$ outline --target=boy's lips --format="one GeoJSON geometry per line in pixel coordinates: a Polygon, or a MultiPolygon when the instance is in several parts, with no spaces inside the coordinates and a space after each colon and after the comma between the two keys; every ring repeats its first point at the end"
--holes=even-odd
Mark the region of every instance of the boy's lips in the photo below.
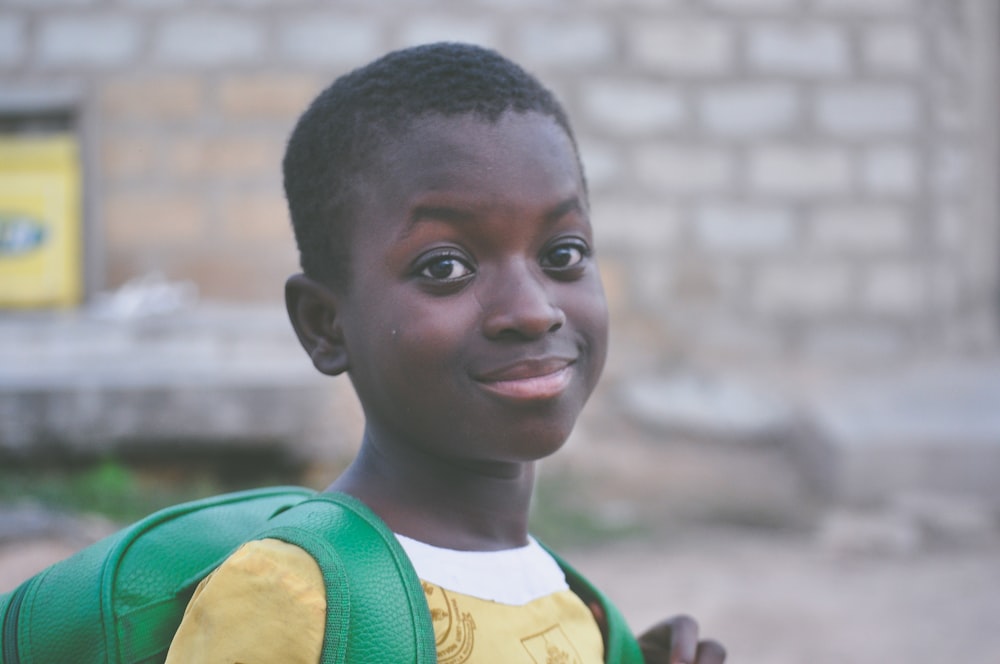
{"type": "Polygon", "coordinates": [[[538,400],[549,399],[559,396],[571,382],[573,369],[573,361],[559,358],[540,360],[527,360],[478,376],[476,380],[489,391],[501,396],[517,400],[538,400]]]}

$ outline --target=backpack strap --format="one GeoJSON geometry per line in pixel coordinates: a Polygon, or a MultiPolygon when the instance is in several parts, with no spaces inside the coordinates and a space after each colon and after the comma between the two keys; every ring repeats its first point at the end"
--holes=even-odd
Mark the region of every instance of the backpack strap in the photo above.
{"type": "Polygon", "coordinates": [[[611,601],[582,575],[554,552],[545,547],[566,574],[567,581],[571,589],[588,604],[595,601],[599,604],[604,613],[606,623],[604,636],[605,650],[605,661],[610,664],[644,664],[644,658],[638,643],[622,614],[611,601]]]}
{"type": "Polygon", "coordinates": [[[436,662],[436,647],[429,609],[417,574],[398,541],[381,519],[359,500],[341,493],[321,493],[289,509],[272,519],[267,529],[257,535],[256,539],[275,538],[302,548],[315,559],[323,574],[327,597],[327,620],[321,656],[321,664],[360,664],[382,662],[429,664],[436,662]]]}
{"type": "MultiPolygon", "coordinates": [[[[360,501],[343,493],[321,493],[288,509],[271,520],[271,526],[256,537],[278,539],[302,548],[312,555],[322,571],[327,593],[327,622],[321,658],[321,664],[360,664],[388,662],[432,664],[437,661],[433,627],[427,603],[419,578],[397,539],[382,520],[360,501]]],[[[624,617],[606,596],[564,560],[546,547],[566,575],[569,587],[587,603],[597,601],[605,614],[605,661],[611,664],[644,664],[643,654],[624,617]]]]}

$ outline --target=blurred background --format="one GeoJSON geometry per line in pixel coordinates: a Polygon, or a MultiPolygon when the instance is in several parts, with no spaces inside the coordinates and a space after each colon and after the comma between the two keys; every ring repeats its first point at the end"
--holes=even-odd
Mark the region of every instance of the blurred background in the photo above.
{"type": "Polygon", "coordinates": [[[613,317],[612,350],[604,380],[565,451],[543,465],[534,528],[549,542],[568,549],[640,628],[672,612],[690,611],[742,661],[768,663],[1000,661],[1000,223],[1000,8],[994,0],[342,0],[1,0],[0,5],[0,592],[122,523],[184,498],[276,482],[325,487],[351,455],[362,430],[359,410],[346,380],[322,380],[299,349],[283,312],[283,281],[298,268],[279,176],[284,143],[299,113],[333,78],[394,48],[443,39],[495,47],[550,85],[570,111],[587,173],[601,265],[613,317]]]}

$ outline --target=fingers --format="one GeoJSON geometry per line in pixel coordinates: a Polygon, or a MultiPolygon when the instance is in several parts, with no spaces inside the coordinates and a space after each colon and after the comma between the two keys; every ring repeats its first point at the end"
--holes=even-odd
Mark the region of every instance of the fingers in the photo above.
{"type": "Polygon", "coordinates": [[[708,639],[699,641],[699,628],[697,622],[689,616],[681,615],[659,623],[642,635],[639,640],[646,664],[724,664],[726,652],[723,646],[716,641],[708,639]]]}
{"type": "Polygon", "coordinates": [[[698,624],[691,616],[681,615],[667,620],[672,629],[670,647],[670,664],[695,663],[697,652],[699,628],[698,624]]]}
{"type": "Polygon", "coordinates": [[[707,639],[699,642],[696,655],[695,664],[723,664],[727,654],[725,649],[718,641],[707,639]]]}
{"type": "Polygon", "coordinates": [[[698,643],[698,624],[691,616],[681,615],[660,622],[643,634],[639,639],[640,646],[647,664],[694,664],[698,643]]]}

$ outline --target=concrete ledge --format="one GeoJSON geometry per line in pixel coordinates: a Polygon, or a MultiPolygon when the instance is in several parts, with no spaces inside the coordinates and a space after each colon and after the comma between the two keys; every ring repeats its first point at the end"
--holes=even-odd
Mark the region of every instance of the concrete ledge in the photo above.
{"type": "Polygon", "coordinates": [[[916,364],[875,375],[813,367],[806,382],[789,377],[738,376],[734,371],[681,370],[647,379],[633,377],[619,392],[621,408],[631,419],[663,437],[690,438],[706,445],[774,445],[788,452],[805,490],[831,504],[860,507],[882,505],[914,495],[953,497],[1000,509],[1000,355],[972,359],[952,358],[916,364]]]}
{"type": "Polygon", "coordinates": [[[1000,356],[973,360],[957,360],[927,364],[875,379],[849,381],[825,393],[810,395],[810,411],[815,437],[800,444],[801,470],[811,486],[829,497],[850,504],[868,504],[882,502],[900,494],[927,493],[962,496],[1000,506],[1000,356]]]}
{"type": "Polygon", "coordinates": [[[186,448],[283,447],[292,455],[312,459],[335,458],[357,443],[361,419],[348,381],[329,379],[318,374],[300,348],[279,304],[263,307],[199,306],[162,315],[120,320],[99,319],[85,313],[0,315],[0,453],[25,458],[59,454],[100,455],[126,448],[141,448],[146,453],[186,448]]]}

